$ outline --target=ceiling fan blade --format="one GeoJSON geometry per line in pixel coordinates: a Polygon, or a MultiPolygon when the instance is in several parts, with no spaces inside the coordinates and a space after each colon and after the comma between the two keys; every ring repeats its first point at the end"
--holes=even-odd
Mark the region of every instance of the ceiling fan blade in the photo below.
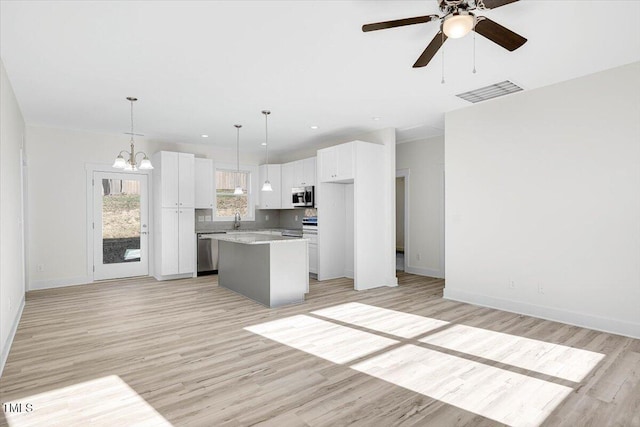
{"type": "Polygon", "coordinates": [[[485,8],[490,9],[494,9],[517,1],[519,0],[484,0],[484,2],[485,8]]]}
{"type": "Polygon", "coordinates": [[[475,26],[475,31],[479,34],[487,38],[497,44],[510,51],[513,51],[517,49],[527,42],[527,39],[493,21],[485,17],[479,17],[475,26]]]}
{"type": "Polygon", "coordinates": [[[362,25],[362,31],[366,32],[397,27],[430,22],[431,21],[440,19],[439,15],[428,15],[424,16],[395,20],[387,21],[369,24],[362,25]]]}
{"type": "Polygon", "coordinates": [[[423,67],[427,65],[443,44],[448,37],[441,32],[443,31],[439,31],[426,48],[418,59],[413,66],[413,68],[423,67]]]}

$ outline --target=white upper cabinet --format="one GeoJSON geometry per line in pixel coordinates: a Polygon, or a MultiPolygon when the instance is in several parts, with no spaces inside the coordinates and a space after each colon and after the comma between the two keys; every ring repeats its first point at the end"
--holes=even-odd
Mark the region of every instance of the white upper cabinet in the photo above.
{"type": "Polygon", "coordinates": [[[316,185],[316,157],[305,159],[287,163],[281,165],[281,209],[293,209],[292,198],[292,188],[316,185]]]}
{"type": "Polygon", "coordinates": [[[311,186],[315,185],[316,177],[315,179],[316,171],[316,157],[306,159],[300,160],[290,163],[293,164],[293,187],[311,186]]]}
{"type": "Polygon", "coordinates": [[[354,179],[354,143],[347,143],[319,150],[318,149],[319,178],[321,182],[346,182],[354,179]]]}
{"type": "Polygon", "coordinates": [[[312,186],[316,184],[316,158],[312,157],[295,162],[301,165],[301,168],[298,169],[299,175],[297,172],[295,176],[299,182],[294,183],[300,186],[312,186]]]}
{"type": "Polygon", "coordinates": [[[270,164],[268,165],[263,165],[259,166],[259,177],[258,188],[260,189],[259,202],[259,209],[280,209],[282,204],[281,200],[282,196],[281,175],[281,165],[277,164],[270,164]],[[268,192],[266,191],[261,191],[262,186],[267,178],[267,166],[268,168],[268,178],[271,184],[273,191],[268,192]]]}
{"type": "MultiPolygon", "coordinates": [[[[179,202],[178,199],[178,187],[179,189],[178,178],[179,174],[178,169],[178,157],[179,153],[173,152],[164,152],[164,151],[157,154],[159,156],[161,164],[160,178],[161,192],[161,199],[162,207],[177,207],[179,202]]],[[[154,163],[158,163],[155,160],[154,163]]]]}
{"type": "Polygon", "coordinates": [[[193,208],[195,201],[195,178],[194,174],[195,166],[195,157],[193,154],[183,153],[179,153],[178,160],[179,184],[178,194],[179,198],[179,207],[188,207],[193,208]]]}
{"type": "Polygon", "coordinates": [[[158,162],[161,166],[160,175],[160,183],[161,207],[194,207],[194,160],[195,158],[193,154],[162,151],[154,155],[154,164],[158,162]]]}
{"type": "Polygon", "coordinates": [[[206,209],[212,209],[214,205],[214,191],[213,168],[213,160],[209,159],[197,158],[195,160],[195,208],[206,209]]]}
{"type": "Polygon", "coordinates": [[[295,162],[283,164],[281,166],[281,209],[293,209],[292,198],[292,192],[291,190],[294,186],[294,167],[295,162]]]}

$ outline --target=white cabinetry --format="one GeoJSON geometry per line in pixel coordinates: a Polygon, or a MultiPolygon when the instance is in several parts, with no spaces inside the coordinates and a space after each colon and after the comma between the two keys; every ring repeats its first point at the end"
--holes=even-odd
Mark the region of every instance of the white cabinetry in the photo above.
{"type": "Polygon", "coordinates": [[[158,153],[154,154],[154,165],[157,163],[161,165],[161,173],[154,172],[154,176],[160,177],[158,181],[160,188],[160,201],[162,207],[194,207],[194,163],[195,159],[193,154],[162,151],[158,153]]]}
{"type": "Polygon", "coordinates": [[[388,211],[380,206],[385,201],[384,192],[391,189],[392,170],[385,169],[390,167],[385,146],[361,141],[357,141],[317,151],[320,181],[316,189],[322,203],[318,205],[318,216],[321,220],[318,225],[318,280],[353,276],[355,290],[362,290],[382,286],[397,286],[396,278],[389,275],[390,267],[393,268],[394,257],[393,250],[378,230],[387,230],[390,222],[388,211]]]}
{"type": "Polygon", "coordinates": [[[292,192],[291,190],[294,186],[294,171],[295,161],[290,163],[282,164],[281,167],[281,209],[293,209],[294,207],[292,201],[292,192]]]}
{"type": "Polygon", "coordinates": [[[162,280],[167,276],[186,274],[192,275],[194,271],[195,250],[194,235],[195,225],[194,210],[191,208],[162,208],[160,214],[156,216],[159,220],[160,226],[156,226],[160,232],[156,236],[156,240],[163,242],[159,245],[160,257],[156,257],[160,262],[156,263],[155,270],[156,279],[162,280]]]}
{"type": "Polygon", "coordinates": [[[281,165],[277,164],[271,164],[267,165],[263,165],[259,166],[259,179],[258,188],[260,189],[259,202],[259,209],[280,209],[281,207],[282,188],[281,183],[281,165]],[[268,169],[268,178],[271,184],[273,191],[261,191],[262,186],[267,178],[267,167],[268,169]]]}
{"type": "Polygon", "coordinates": [[[316,157],[304,159],[292,162],[281,165],[281,209],[293,209],[291,189],[295,187],[316,186],[316,157]]]}
{"type": "Polygon", "coordinates": [[[293,185],[294,187],[311,186],[315,185],[316,179],[316,157],[305,159],[293,162],[294,166],[293,185]]]}
{"type": "Polygon", "coordinates": [[[348,182],[354,179],[354,149],[355,145],[353,142],[335,146],[320,150],[318,150],[318,156],[319,178],[321,182],[348,182]]]}
{"type": "Polygon", "coordinates": [[[154,169],[153,173],[154,187],[154,260],[154,275],[159,280],[193,276],[195,269],[195,212],[194,208],[195,196],[195,158],[193,154],[162,151],[154,154],[153,159],[154,169]]]}
{"type": "Polygon", "coordinates": [[[214,191],[213,168],[213,161],[210,159],[196,158],[195,161],[195,208],[202,209],[212,209],[214,205],[214,191]]]}
{"type": "Polygon", "coordinates": [[[318,238],[316,233],[304,233],[303,236],[304,238],[309,240],[308,244],[309,258],[309,273],[318,274],[318,238]]]}

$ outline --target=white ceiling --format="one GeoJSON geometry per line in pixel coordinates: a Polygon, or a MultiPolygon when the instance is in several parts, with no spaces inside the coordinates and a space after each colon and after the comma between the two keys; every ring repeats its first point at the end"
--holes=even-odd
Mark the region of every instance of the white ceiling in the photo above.
{"type": "Polygon", "coordinates": [[[426,68],[414,70],[411,66],[438,30],[437,22],[362,34],[361,24],[438,13],[436,0],[418,1],[195,1],[105,1],[101,2],[15,1],[1,3],[0,52],[27,124],[116,133],[129,130],[129,106],[125,96],[136,96],[141,100],[135,105],[136,131],[154,140],[235,146],[235,123],[242,123],[241,143],[247,149],[259,149],[264,139],[264,119],[260,111],[266,108],[273,112],[269,119],[270,149],[282,151],[311,146],[331,138],[355,135],[381,128],[397,127],[399,140],[412,140],[444,133],[444,112],[469,105],[453,95],[510,78],[527,90],[640,60],[640,1],[559,1],[523,0],[483,14],[530,39],[524,46],[512,54],[480,36],[476,40],[478,74],[472,74],[472,36],[446,42],[445,49],[445,84],[441,84],[442,58],[438,54],[426,68]]]}

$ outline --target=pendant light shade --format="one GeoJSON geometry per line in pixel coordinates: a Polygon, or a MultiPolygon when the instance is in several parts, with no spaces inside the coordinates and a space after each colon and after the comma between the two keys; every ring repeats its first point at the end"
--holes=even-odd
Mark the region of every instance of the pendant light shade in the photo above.
{"type": "Polygon", "coordinates": [[[139,167],[140,170],[149,170],[153,169],[151,162],[147,155],[143,152],[135,152],[134,141],[133,112],[133,103],[138,99],[134,97],[127,97],[126,99],[131,103],[131,116],[130,147],[130,151],[128,152],[124,150],[120,152],[113,163],[112,167],[118,169],[122,169],[125,171],[137,171],[138,167],[136,163],[136,157],[141,154],[144,156],[139,167]],[[127,153],[128,159],[123,158],[123,153],[127,153]]]}
{"type": "Polygon", "coordinates": [[[237,130],[237,159],[236,180],[236,186],[234,191],[234,195],[242,195],[243,193],[242,186],[241,188],[240,181],[239,160],[239,135],[240,129],[243,125],[237,124],[233,126],[235,126],[237,130]]]}
{"type": "Polygon", "coordinates": [[[268,110],[263,110],[262,113],[265,117],[265,138],[266,160],[266,179],[262,187],[262,191],[274,191],[269,180],[269,169],[268,146],[268,116],[272,113],[268,110]]]}

